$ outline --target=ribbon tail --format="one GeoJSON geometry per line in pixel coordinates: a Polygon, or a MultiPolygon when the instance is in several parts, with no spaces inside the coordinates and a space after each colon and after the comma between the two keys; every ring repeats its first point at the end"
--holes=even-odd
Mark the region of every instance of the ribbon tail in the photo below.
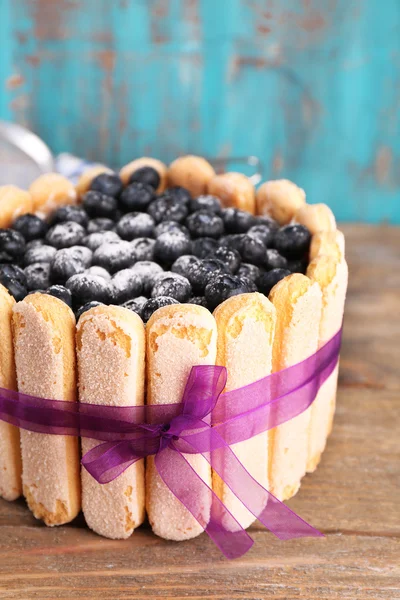
{"type": "Polygon", "coordinates": [[[227,558],[232,559],[242,556],[251,548],[254,542],[250,536],[242,527],[208,485],[198,474],[184,455],[174,446],[169,446],[155,456],[155,463],[158,473],[165,484],[174,495],[186,508],[227,558]]]}
{"type": "Polygon", "coordinates": [[[114,480],[133,464],[143,457],[135,455],[132,451],[131,442],[127,440],[118,442],[107,442],[97,445],[85,454],[81,460],[81,464],[98,483],[105,484],[114,480]]]}

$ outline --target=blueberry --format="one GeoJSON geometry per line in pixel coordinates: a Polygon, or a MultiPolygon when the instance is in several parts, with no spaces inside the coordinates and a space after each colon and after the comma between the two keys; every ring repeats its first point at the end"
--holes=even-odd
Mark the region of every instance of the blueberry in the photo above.
{"type": "Polygon", "coordinates": [[[15,265],[9,264],[0,264],[0,284],[2,277],[7,277],[15,280],[23,286],[26,287],[26,277],[23,269],[15,265]]]}
{"type": "Polygon", "coordinates": [[[114,274],[112,278],[110,286],[111,297],[114,304],[122,304],[127,301],[140,295],[142,292],[143,287],[140,275],[129,269],[124,269],[114,274]]]}
{"type": "Polygon", "coordinates": [[[25,268],[24,271],[26,277],[27,287],[28,291],[34,290],[47,289],[50,285],[50,270],[51,268],[49,263],[33,263],[25,268]]]}
{"type": "Polygon", "coordinates": [[[216,197],[212,195],[203,195],[191,200],[189,206],[191,212],[195,212],[200,210],[204,210],[218,214],[220,213],[221,209],[221,204],[220,200],[216,197]]]}
{"type": "Polygon", "coordinates": [[[101,173],[93,179],[90,186],[90,190],[98,192],[102,194],[116,198],[119,196],[123,189],[123,184],[119,176],[115,173],[101,173]]]}
{"type": "Polygon", "coordinates": [[[98,191],[88,191],[83,198],[83,206],[89,217],[96,218],[105,218],[114,219],[116,215],[118,206],[116,198],[102,193],[98,191]]]}
{"type": "Polygon", "coordinates": [[[14,230],[19,232],[24,238],[26,242],[28,242],[39,238],[43,238],[46,234],[48,229],[48,226],[46,222],[40,218],[32,214],[26,214],[17,218],[14,222],[12,226],[14,230]]]}
{"type": "Polygon", "coordinates": [[[199,262],[199,260],[196,256],[192,255],[181,255],[172,265],[171,270],[176,273],[185,277],[187,277],[188,271],[191,265],[195,264],[199,262]]]}
{"type": "Polygon", "coordinates": [[[154,190],[151,186],[141,182],[133,182],[124,189],[120,196],[119,203],[124,212],[139,211],[146,211],[149,205],[155,198],[154,190]]]}
{"type": "Polygon", "coordinates": [[[224,233],[224,225],[222,219],[214,213],[200,210],[191,214],[186,220],[186,225],[191,235],[195,238],[203,237],[218,238],[224,233]]]}
{"type": "Polygon", "coordinates": [[[207,285],[205,289],[205,296],[207,304],[212,311],[221,303],[232,296],[245,293],[248,293],[249,289],[246,281],[244,281],[240,278],[234,275],[222,274],[212,278],[212,279],[207,285]]]}
{"type": "Polygon", "coordinates": [[[188,301],[189,304],[193,304],[205,307],[206,309],[207,307],[207,302],[204,296],[192,296],[188,301]]]}
{"type": "Polygon", "coordinates": [[[4,286],[13,297],[18,302],[24,299],[27,294],[27,290],[26,286],[22,284],[19,280],[8,275],[0,273],[0,284],[4,286]]]}
{"type": "Polygon", "coordinates": [[[141,237],[154,237],[155,220],[148,214],[140,212],[132,212],[123,216],[116,226],[116,231],[121,238],[129,241],[141,237]]]}
{"type": "Polygon", "coordinates": [[[193,241],[192,246],[192,252],[196,257],[201,258],[206,258],[214,255],[216,251],[219,247],[218,241],[212,238],[203,237],[205,238],[200,238],[193,241]]]}
{"type": "Polygon", "coordinates": [[[237,276],[241,278],[245,278],[250,280],[256,282],[261,273],[260,268],[252,264],[246,263],[242,263],[239,268],[236,274],[237,276]]]}
{"type": "Polygon", "coordinates": [[[298,224],[294,224],[292,225],[287,225],[278,230],[275,236],[274,245],[277,250],[283,255],[288,258],[295,258],[302,257],[309,249],[311,238],[310,232],[305,226],[298,224]]]}
{"type": "Polygon", "coordinates": [[[86,273],[90,275],[95,275],[101,277],[107,281],[111,280],[111,276],[109,272],[105,269],[103,267],[97,266],[93,266],[83,271],[86,273]]]}
{"type": "Polygon", "coordinates": [[[256,217],[256,225],[265,225],[269,227],[272,230],[276,232],[279,228],[279,224],[273,219],[270,217],[266,215],[260,215],[256,217]]]}
{"type": "Polygon", "coordinates": [[[149,166],[145,166],[138,169],[132,173],[129,179],[129,183],[140,183],[145,184],[151,187],[155,190],[157,189],[160,183],[160,176],[157,170],[149,166]]]}
{"type": "Polygon", "coordinates": [[[121,239],[117,233],[113,231],[100,231],[98,232],[92,233],[84,237],[82,241],[82,244],[87,247],[94,251],[100,246],[104,243],[119,241],[121,239]]]}
{"type": "Polygon", "coordinates": [[[11,229],[0,229],[0,263],[13,263],[20,262],[25,251],[25,240],[21,233],[18,232],[11,229]]]}
{"type": "Polygon", "coordinates": [[[253,264],[260,265],[264,264],[266,255],[266,249],[264,245],[261,241],[246,234],[242,238],[240,246],[240,253],[244,262],[248,262],[253,264]]]}
{"type": "Polygon", "coordinates": [[[230,235],[223,236],[219,241],[221,246],[225,246],[229,248],[238,251],[240,254],[241,250],[242,244],[245,234],[228,234],[230,235]]]}
{"type": "Polygon", "coordinates": [[[282,256],[277,250],[273,249],[267,249],[265,261],[264,265],[267,270],[277,269],[275,268],[288,269],[288,262],[285,257],[282,256]]]}
{"type": "Polygon", "coordinates": [[[34,239],[36,240],[32,240],[26,243],[25,250],[26,251],[30,250],[30,249],[39,247],[40,246],[44,245],[44,239],[34,239]]]}
{"type": "Polygon", "coordinates": [[[140,296],[129,300],[122,304],[123,307],[128,309],[137,314],[141,317],[142,315],[142,310],[144,305],[148,300],[149,299],[144,296],[140,296]]]}
{"type": "Polygon", "coordinates": [[[246,285],[248,293],[257,292],[258,290],[257,284],[250,278],[248,278],[244,276],[243,276],[239,278],[241,279],[241,281],[246,285]]]}
{"type": "Polygon", "coordinates": [[[142,237],[135,239],[131,242],[131,246],[133,250],[133,254],[135,262],[140,261],[152,261],[154,257],[155,240],[151,238],[145,237],[142,237]]]}
{"type": "Polygon", "coordinates": [[[187,189],[180,186],[177,186],[169,188],[164,192],[163,196],[168,196],[186,205],[189,205],[191,199],[191,195],[189,191],[187,189]]]}
{"type": "Polygon", "coordinates": [[[88,268],[91,262],[92,253],[87,247],[73,246],[75,247],[60,249],[56,254],[51,264],[50,278],[53,283],[58,284],[64,284],[70,277],[84,272],[86,268],[88,268]]]}
{"type": "Polygon", "coordinates": [[[68,221],[63,223],[57,224],[48,230],[45,238],[48,244],[58,249],[70,247],[77,245],[82,241],[85,235],[85,231],[83,227],[77,223],[72,221],[68,221]]]}
{"type": "Polygon", "coordinates": [[[287,269],[278,268],[261,274],[257,281],[258,290],[262,293],[268,296],[272,288],[282,279],[292,273],[287,269]]]}
{"type": "Polygon", "coordinates": [[[275,235],[275,231],[270,228],[264,224],[259,224],[251,227],[246,234],[259,240],[266,246],[270,246],[273,242],[275,235]]]}
{"type": "Polygon", "coordinates": [[[147,211],[152,216],[156,223],[159,223],[163,221],[170,220],[178,222],[183,222],[188,214],[188,209],[185,203],[170,195],[164,194],[152,202],[148,207],[147,211]]]}
{"type": "Polygon", "coordinates": [[[187,272],[187,277],[189,280],[195,293],[203,293],[206,286],[216,275],[227,273],[228,269],[221,260],[210,258],[201,259],[189,266],[187,272]]]}
{"type": "Polygon", "coordinates": [[[94,301],[105,303],[108,303],[110,299],[110,294],[109,283],[101,277],[99,277],[82,273],[73,276],[66,281],[66,286],[70,291],[72,295],[73,307],[76,309],[84,305],[89,302],[94,301]]]}
{"type": "Polygon", "coordinates": [[[180,302],[187,302],[192,292],[191,286],[188,280],[184,277],[174,273],[174,276],[160,278],[160,279],[156,281],[151,294],[152,298],[168,296],[177,300],[180,302]]]}
{"type": "Polygon", "coordinates": [[[143,305],[142,310],[142,318],[144,322],[147,322],[155,311],[162,307],[174,304],[180,304],[176,299],[166,296],[160,296],[156,298],[151,298],[143,305]]]}
{"type": "Polygon", "coordinates": [[[154,248],[154,256],[161,264],[171,265],[178,257],[191,252],[191,240],[183,234],[178,232],[171,232],[169,233],[164,233],[157,238],[154,248]]]}
{"type": "Polygon", "coordinates": [[[150,294],[152,288],[156,280],[160,275],[164,273],[162,267],[156,263],[151,261],[139,261],[133,265],[132,270],[140,276],[142,282],[144,295],[150,294]]]}
{"type": "Polygon", "coordinates": [[[97,301],[90,301],[79,307],[76,312],[76,320],[78,321],[82,314],[95,307],[105,305],[101,302],[97,301]]]}
{"type": "Polygon", "coordinates": [[[160,223],[155,227],[155,237],[160,237],[158,236],[164,233],[175,232],[179,232],[184,234],[189,237],[189,232],[187,228],[183,225],[174,221],[164,221],[160,223]]]}
{"type": "Polygon", "coordinates": [[[52,246],[45,245],[41,245],[36,247],[31,247],[25,252],[23,262],[25,266],[35,263],[40,262],[52,262],[58,250],[52,246]]]}
{"type": "Polygon", "coordinates": [[[257,221],[255,216],[245,211],[235,208],[230,207],[222,209],[222,217],[225,227],[225,228],[228,233],[246,233],[251,227],[255,225],[257,221]]]}
{"type": "Polygon", "coordinates": [[[59,223],[70,221],[76,222],[86,229],[89,221],[89,217],[83,208],[79,206],[67,205],[61,207],[54,212],[50,219],[51,227],[59,223]]]}
{"type": "Polygon", "coordinates": [[[114,273],[123,269],[128,268],[134,264],[134,252],[129,241],[122,241],[108,242],[103,244],[96,249],[93,255],[93,264],[104,268],[111,273],[114,273]]]}
{"type": "Polygon", "coordinates": [[[61,300],[71,308],[72,308],[72,296],[70,290],[65,287],[61,285],[52,285],[47,289],[45,293],[53,296],[61,300]]]}
{"type": "Polygon", "coordinates": [[[110,230],[111,230],[115,227],[115,223],[112,219],[106,218],[95,218],[90,220],[87,226],[87,232],[88,234],[110,230]]]}
{"type": "Polygon", "coordinates": [[[241,263],[241,258],[240,254],[237,250],[231,249],[225,246],[221,246],[215,251],[214,257],[222,261],[227,267],[229,271],[233,274],[235,274],[239,268],[241,263]]]}
{"type": "Polygon", "coordinates": [[[296,259],[288,260],[287,263],[287,268],[293,273],[300,273],[305,274],[307,270],[308,264],[308,263],[307,259],[301,258],[300,259],[296,259]]]}

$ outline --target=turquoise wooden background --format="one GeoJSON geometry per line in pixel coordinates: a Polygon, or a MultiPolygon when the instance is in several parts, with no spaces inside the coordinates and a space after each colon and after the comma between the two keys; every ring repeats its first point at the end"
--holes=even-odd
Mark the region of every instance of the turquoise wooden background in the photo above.
{"type": "Polygon", "coordinates": [[[118,166],[143,153],[168,161],[185,152],[222,156],[256,154],[264,161],[264,178],[289,177],[305,188],[311,202],[328,202],[341,220],[383,221],[400,222],[400,0],[0,0],[0,118],[15,120],[32,128],[46,140],[55,153],[66,150],[118,166]]]}

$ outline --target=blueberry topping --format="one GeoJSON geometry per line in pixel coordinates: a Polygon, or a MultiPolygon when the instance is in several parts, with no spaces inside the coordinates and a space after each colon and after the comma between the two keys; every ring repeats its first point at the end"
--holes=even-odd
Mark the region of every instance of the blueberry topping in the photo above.
{"type": "Polygon", "coordinates": [[[32,290],[36,290],[47,289],[50,285],[50,268],[51,268],[49,263],[35,263],[26,267],[24,271],[26,278],[27,289],[31,291],[32,290]]]}
{"type": "Polygon", "coordinates": [[[157,239],[154,248],[154,256],[161,264],[170,265],[180,256],[191,253],[191,240],[183,234],[178,232],[162,233],[157,239]]]}
{"type": "Polygon", "coordinates": [[[174,221],[164,221],[160,223],[155,227],[155,237],[160,237],[158,236],[164,233],[175,232],[179,232],[185,234],[189,238],[189,232],[187,228],[183,225],[174,221]]]}
{"type": "Polygon", "coordinates": [[[257,281],[258,290],[262,293],[268,296],[272,288],[282,279],[292,273],[287,269],[278,268],[261,274],[257,281]]]}
{"type": "Polygon", "coordinates": [[[277,250],[283,255],[288,258],[295,258],[302,257],[309,249],[311,237],[309,230],[305,226],[298,224],[294,224],[292,225],[287,225],[278,230],[275,236],[274,245],[277,250]]]}
{"type": "Polygon", "coordinates": [[[26,251],[30,250],[30,249],[39,247],[40,246],[44,245],[44,240],[42,239],[36,239],[26,243],[25,250],[26,251]]]}
{"type": "Polygon", "coordinates": [[[88,274],[93,275],[101,277],[107,281],[111,280],[111,276],[109,272],[105,269],[103,267],[97,266],[92,266],[84,271],[88,274]]]}
{"type": "Polygon", "coordinates": [[[221,246],[225,246],[229,248],[238,251],[240,254],[241,250],[242,244],[245,234],[228,234],[230,235],[223,236],[219,241],[219,242],[221,246]]]}
{"type": "Polygon", "coordinates": [[[203,237],[218,238],[224,233],[224,225],[222,219],[214,213],[200,210],[193,213],[187,218],[186,223],[188,229],[193,238],[203,237]]]}
{"type": "Polygon", "coordinates": [[[5,276],[18,281],[21,285],[26,286],[26,277],[23,269],[16,265],[8,264],[0,264],[0,278],[5,276]]]}
{"type": "Polygon", "coordinates": [[[132,270],[140,276],[142,281],[143,289],[144,294],[149,295],[155,282],[160,275],[163,274],[163,270],[161,266],[155,262],[147,261],[141,261],[133,264],[132,270]]]}
{"type": "Polygon", "coordinates": [[[173,276],[163,277],[156,281],[151,294],[152,298],[168,296],[177,300],[178,301],[183,303],[187,301],[191,295],[192,290],[189,281],[184,277],[174,273],[173,276]]]}
{"type": "Polygon", "coordinates": [[[47,289],[45,293],[53,296],[61,300],[71,308],[72,308],[72,296],[70,290],[65,287],[61,285],[52,285],[47,289]]]}
{"type": "Polygon", "coordinates": [[[113,273],[132,266],[134,262],[134,253],[130,242],[120,240],[122,241],[108,242],[103,244],[96,249],[93,255],[93,264],[104,268],[111,273],[113,273]]]}
{"type": "Polygon", "coordinates": [[[172,264],[171,270],[176,273],[187,278],[190,266],[199,262],[199,260],[196,256],[192,255],[182,255],[172,264]]]}
{"type": "Polygon", "coordinates": [[[225,227],[226,231],[229,233],[246,233],[251,227],[255,225],[257,221],[255,216],[245,211],[235,208],[230,207],[222,209],[222,217],[225,227]]]}
{"type": "Polygon", "coordinates": [[[92,256],[92,252],[86,247],[75,246],[75,247],[61,249],[57,252],[51,265],[50,277],[52,282],[56,284],[64,284],[71,276],[83,273],[90,264],[92,256]]]}
{"type": "Polygon", "coordinates": [[[90,190],[98,192],[102,194],[116,198],[119,196],[123,188],[123,184],[119,176],[115,173],[101,173],[93,179],[90,186],[90,190]]]}
{"type": "Polygon", "coordinates": [[[211,280],[207,285],[205,289],[205,296],[207,304],[210,308],[210,310],[214,310],[218,305],[227,299],[235,295],[246,293],[249,291],[247,282],[236,276],[226,274],[224,275],[218,275],[211,280]]]}
{"type": "Polygon", "coordinates": [[[301,259],[296,259],[288,260],[287,263],[287,268],[293,273],[300,273],[305,274],[307,270],[308,265],[308,261],[303,258],[299,258],[301,259]]]}
{"type": "Polygon", "coordinates": [[[11,229],[0,229],[0,263],[14,263],[19,262],[25,251],[25,240],[21,233],[18,232],[11,229]]]}
{"type": "Polygon", "coordinates": [[[181,203],[186,204],[184,205],[189,205],[191,198],[190,192],[187,189],[180,186],[174,186],[176,187],[169,188],[164,192],[163,196],[168,196],[176,200],[181,203]]]}
{"type": "Polygon", "coordinates": [[[68,221],[63,223],[57,224],[48,230],[45,238],[48,244],[58,249],[70,247],[80,244],[85,235],[85,231],[83,227],[77,223],[72,221],[68,221]]]}
{"type": "Polygon", "coordinates": [[[97,301],[89,301],[82,306],[77,309],[76,314],[76,320],[78,321],[82,314],[95,307],[105,305],[101,302],[97,301]]]}
{"type": "Polygon", "coordinates": [[[132,212],[123,216],[116,226],[116,231],[121,238],[129,241],[141,237],[153,237],[155,225],[154,219],[148,214],[140,212],[132,212]]]}
{"type": "Polygon", "coordinates": [[[51,226],[68,221],[72,221],[77,223],[86,228],[89,222],[89,218],[85,210],[79,206],[67,205],[61,207],[54,212],[50,218],[50,222],[51,226]]]}
{"type": "Polygon", "coordinates": [[[212,238],[204,237],[206,238],[200,238],[193,241],[192,248],[192,252],[196,257],[201,258],[206,258],[214,255],[216,251],[219,247],[219,242],[212,238]]]}
{"type": "Polygon", "coordinates": [[[246,285],[248,293],[257,292],[258,290],[257,284],[250,278],[248,278],[243,276],[239,278],[241,279],[241,281],[246,285]]]}
{"type": "Polygon", "coordinates": [[[241,258],[240,254],[237,250],[231,249],[225,246],[221,246],[215,251],[214,257],[222,261],[227,267],[229,271],[234,275],[237,271],[241,263],[241,258]]]}
{"type": "Polygon", "coordinates": [[[159,222],[170,220],[178,222],[183,222],[188,214],[188,209],[185,203],[170,195],[164,194],[152,202],[148,207],[148,213],[152,216],[156,223],[161,223],[159,222]]]}
{"type": "Polygon", "coordinates": [[[101,231],[92,233],[84,237],[81,243],[94,251],[100,246],[104,243],[119,241],[121,239],[117,233],[113,231],[101,231]]]}
{"type": "Polygon", "coordinates": [[[107,218],[111,219],[115,218],[117,211],[117,200],[112,196],[107,195],[98,191],[88,191],[83,198],[83,206],[88,215],[93,218],[107,218]]]}
{"type": "Polygon", "coordinates": [[[114,274],[112,278],[110,286],[112,302],[116,304],[122,304],[127,301],[141,295],[143,286],[141,277],[131,269],[124,269],[114,274]]]}
{"type": "Polygon", "coordinates": [[[87,232],[88,234],[110,230],[114,229],[115,223],[111,218],[95,218],[90,220],[87,226],[87,232]]]}
{"type": "Polygon", "coordinates": [[[27,294],[27,290],[26,286],[21,283],[21,281],[16,278],[11,277],[10,275],[4,274],[0,270],[0,284],[2,284],[14,298],[18,302],[24,299],[27,294]]]}
{"type": "Polygon", "coordinates": [[[275,268],[288,269],[288,263],[285,257],[282,256],[277,250],[273,249],[268,249],[266,252],[266,256],[264,265],[267,270],[277,269],[275,268]]]}
{"type": "Polygon", "coordinates": [[[142,237],[135,239],[131,242],[131,246],[133,250],[133,254],[135,262],[140,261],[152,261],[154,257],[155,240],[151,238],[145,237],[142,237]]]}
{"type": "Polygon", "coordinates": [[[250,280],[256,282],[261,273],[260,268],[252,264],[246,263],[242,263],[239,268],[236,274],[238,276],[241,278],[245,278],[250,280]]]}
{"type": "Polygon", "coordinates": [[[57,253],[57,249],[52,246],[44,245],[40,245],[35,247],[31,247],[25,252],[23,262],[25,266],[35,263],[40,262],[46,262],[51,263],[57,253]]]}
{"type": "Polygon", "coordinates": [[[142,310],[142,318],[144,322],[147,322],[155,311],[162,307],[174,304],[179,304],[179,302],[173,298],[166,296],[159,296],[156,298],[151,298],[143,305],[142,310]]]}
{"type": "Polygon", "coordinates": [[[160,183],[160,176],[157,170],[149,166],[145,166],[138,169],[132,173],[129,180],[131,184],[136,182],[148,185],[152,187],[155,191],[157,189],[160,183]]]}
{"type": "Polygon", "coordinates": [[[119,203],[124,212],[139,211],[146,211],[149,205],[155,198],[153,186],[140,182],[133,182],[124,189],[120,196],[119,203]]]}
{"type": "Polygon", "coordinates": [[[255,238],[259,240],[266,246],[270,246],[273,242],[275,235],[275,230],[271,229],[268,225],[263,224],[259,224],[250,228],[247,233],[250,236],[255,238]]]}
{"type": "Polygon", "coordinates": [[[207,302],[204,296],[194,296],[190,298],[188,302],[189,304],[193,304],[205,307],[206,309],[207,307],[207,302]]]}
{"type": "Polygon", "coordinates": [[[89,302],[94,301],[105,303],[108,303],[110,299],[110,292],[108,282],[101,277],[90,275],[85,273],[75,275],[68,279],[66,286],[70,291],[72,295],[73,307],[77,309],[89,302]]]}
{"type": "Polygon", "coordinates": [[[147,301],[149,299],[144,296],[140,296],[129,300],[122,304],[123,307],[128,309],[134,312],[140,316],[142,316],[142,310],[144,305],[147,301]]]}
{"type": "Polygon", "coordinates": [[[189,206],[191,212],[195,212],[200,210],[204,210],[210,212],[218,214],[221,212],[221,204],[220,200],[216,197],[212,195],[203,195],[191,200],[189,206]]]}
{"type": "Polygon", "coordinates": [[[248,262],[253,264],[260,265],[264,264],[265,260],[266,253],[266,249],[263,243],[259,240],[248,235],[244,235],[241,241],[240,247],[239,251],[241,255],[244,262],[248,262]]]}
{"type": "Polygon", "coordinates": [[[195,293],[202,294],[207,284],[216,276],[228,272],[228,268],[221,260],[210,258],[201,259],[189,266],[187,272],[187,277],[189,280],[195,293]]]}
{"type": "Polygon", "coordinates": [[[45,236],[48,229],[48,226],[46,222],[38,217],[32,214],[26,214],[17,218],[14,222],[12,226],[14,230],[19,232],[24,238],[26,242],[28,242],[45,236]]]}

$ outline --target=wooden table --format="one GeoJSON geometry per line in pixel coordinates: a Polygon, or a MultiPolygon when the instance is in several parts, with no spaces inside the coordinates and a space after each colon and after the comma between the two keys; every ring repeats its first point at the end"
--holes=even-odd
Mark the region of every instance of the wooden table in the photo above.
{"type": "Polygon", "coordinates": [[[347,252],[351,275],[345,322],[338,404],[334,430],[318,470],[304,479],[300,492],[289,503],[290,507],[326,534],[325,539],[308,539],[280,542],[260,526],[252,526],[252,534],[256,543],[250,552],[240,560],[228,562],[205,535],[186,543],[169,543],[154,536],[148,528],[140,528],[128,541],[114,541],[100,538],[85,527],[82,517],[67,527],[48,529],[33,519],[22,500],[11,504],[0,500],[0,598],[17,600],[68,598],[113,599],[175,598],[196,599],[326,599],[400,599],[400,384],[399,373],[400,351],[400,230],[386,227],[346,226],[347,252]]]}

